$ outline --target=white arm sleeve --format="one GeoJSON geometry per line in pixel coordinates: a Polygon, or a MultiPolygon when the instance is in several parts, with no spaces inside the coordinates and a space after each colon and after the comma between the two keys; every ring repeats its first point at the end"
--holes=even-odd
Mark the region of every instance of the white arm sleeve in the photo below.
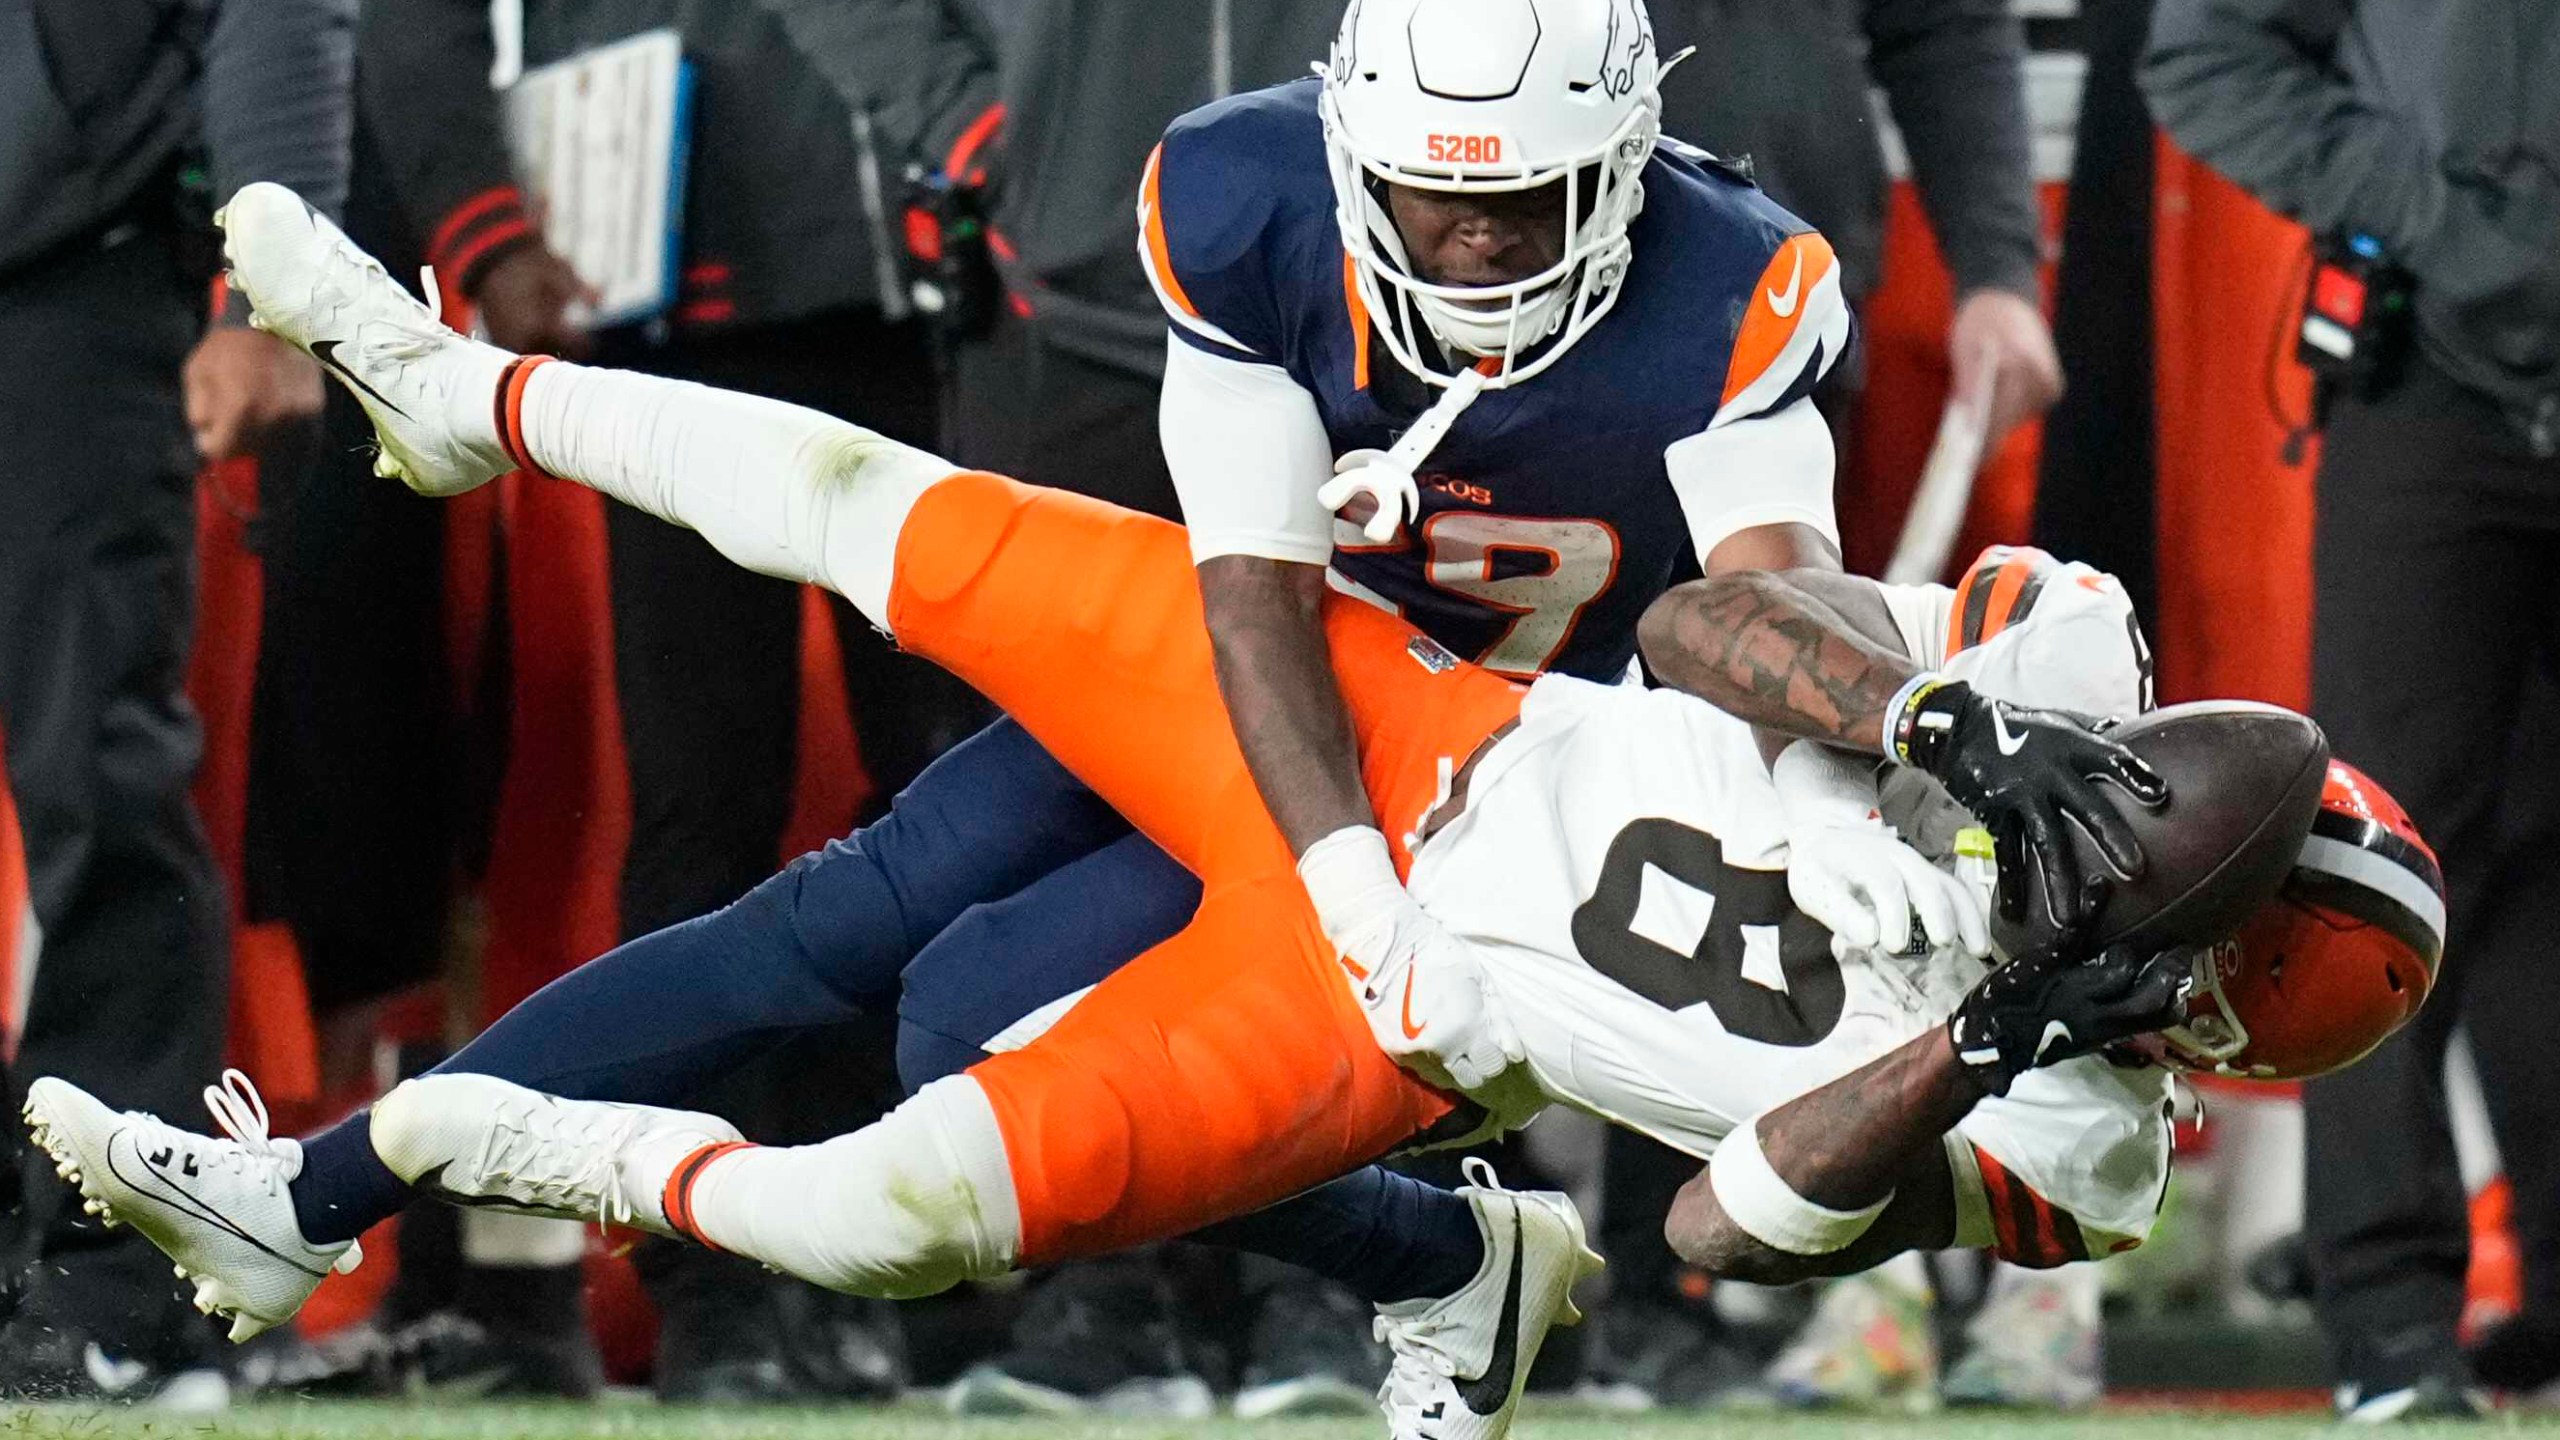
{"type": "Polygon", "coordinates": [[[1280,367],[1215,356],[1170,335],[1160,411],[1160,440],[1186,522],[1194,563],[1233,554],[1320,565],[1329,562],[1333,549],[1333,517],[1315,499],[1332,472],[1334,455],[1314,398],[1280,367]]]}
{"type": "Polygon", "coordinates": [[[1902,636],[1906,653],[1921,669],[1934,670],[1944,665],[1948,657],[1947,639],[1955,592],[1944,585],[1894,585],[1878,583],[1876,588],[1902,636]]]}
{"type": "Polygon", "coordinates": [[[1673,443],[1665,452],[1665,464],[1701,562],[1724,540],[1741,531],[1768,524],[1799,523],[1812,527],[1837,546],[1838,534],[1833,501],[1834,447],[1830,430],[1810,399],[1799,399],[1773,414],[1718,425],[1673,443]]]}

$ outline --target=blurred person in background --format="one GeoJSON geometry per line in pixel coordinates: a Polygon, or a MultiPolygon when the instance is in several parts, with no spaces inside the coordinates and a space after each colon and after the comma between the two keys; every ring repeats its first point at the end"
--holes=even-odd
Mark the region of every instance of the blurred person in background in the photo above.
{"type": "Polygon", "coordinates": [[[2306,1215],[2315,1304],[2329,1340],[2341,1412],[2364,1421],[2478,1414],[2475,1380],[2523,1391],[2560,1377],[2560,1063],[2546,1023],[2560,1007],[2560,970],[2545,953],[2553,922],[2546,853],[2501,853],[2499,833],[2519,824],[2508,765],[2541,766],[2549,738],[2523,705],[2528,677],[2554,660],[2549,558],[2560,535],[2560,89],[2560,3],[2526,0],[2160,0],[2140,81],[2168,135],[2337,252],[2351,247],[2407,276],[2414,322],[2403,337],[2365,336],[2386,358],[2378,374],[2334,389],[2316,484],[2313,713],[2434,840],[2450,882],[2445,993],[2407,1030],[2353,1070],[2305,1085],[2306,1215]],[[2467,1030],[2513,1193],[2526,1296],[2522,1314],[2464,1353],[2457,1341],[2470,1234],[2443,1090],[2447,1040],[2457,1022],[2467,1030]]]}
{"type": "MultiPolygon", "coordinates": [[[[1956,309],[1947,341],[1953,391],[1988,385],[1994,397],[1988,447],[2059,399],[2064,382],[2041,305],[2040,224],[2024,85],[2025,38],[2009,0],[1861,0],[1854,4],[1776,6],[1761,0],[1667,0],[1656,9],[1658,40],[1666,57],[1694,44],[1698,51],[1666,80],[1664,130],[1718,154],[1748,158],[1755,179],[1771,196],[1832,238],[1852,306],[1862,306],[1882,284],[1889,171],[1869,90],[1880,89],[1907,151],[1917,192],[1954,282],[1956,309]]],[[[1852,409],[1862,372],[1848,365],[1835,370],[1836,408],[1852,409]]]]}
{"type": "MultiPolygon", "coordinates": [[[[23,1070],[84,1076],[124,1106],[185,1111],[219,1068],[225,1040],[228,906],[189,793],[202,747],[197,720],[183,693],[192,606],[197,467],[307,439],[323,398],[320,372],[290,346],[247,328],[245,306],[234,303],[208,327],[212,206],[247,181],[279,180],[333,210],[344,196],[350,108],[350,12],[346,0],[16,0],[0,5],[0,375],[0,721],[40,938],[16,1062],[23,1070]]],[[[16,1311],[0,1335],[0,1398],[150,1398],[177,1405],[219,1404],[227,1393],[202,1322],[174,1295],[164,1264],[147,1244],[89,1223],[50,1186],[31,1189],[8,1248],[16,1311]]]]}
{"type": "MultiPolygon", "coordinates": [[[[1657,42],[1666,58],[1697,47],[1664,81],[1664,133],[1748,163],[1756,182],[1832,241],[1849,302],[1860,310],[1883,284],[1888,167],[1869,91],[1880,88],[1908,152],[1916,188],[1954,282],[1956,306],[1947,341],[1952,393],[1990,392],[1989,449],[2019,424],[2042,415],[2061,396],[2064,379],[2040,301],[2040,227],[2024,81],[2025,37],[2006,0],[1861,0],[1858,4],[1775,5],[1756,0],[1655,0],[1657,42]]],[[[1611,1258],[1611,1299],[1590,1336],[1584,1394],[1625,1406],[1700,1403],[1754,1382],[1753,1370],[1726,1343],[1698,1277],[1679,1264],[1648,1217],[1657,1214],[1687,1176],[1679,1156],[1635,1134],[1613,1130],[1604,1157],[1603,1248],[1611,1258]]],[[[1843,1288],[1773,1378],[1804,1400],[1867,1398],[1878,1386],[1935,1385],[1928,1282],[1915,1256],[1843,1288]],[[1883,1367],[1865,1360],[1868,1332],[1896,1339],[1883,1367]]],[[[2074,1293],[2067,1304],[2039,1305],[2027,1319],[2073,1330],[2050,1349],[2070,1369],[2094,1346],[2094,1275],[2061,1278],[2074,1293]]],[[[1847,453],[1864,376],[1856,351],[1815,394],[1847,453]]],[[[2004,1296],[2025,1283],[2021,1276],[1999,1283],[2004,1296]]]]}
{"type": "Polygon", "coordinates": [[[988,16],[998,47],[1001,120],[941,171],[941,180],[973,189],[988,222],[992,269],[1002,293],[971,306],[977,322],[955,338],[947,427],[958,460],[1171,518],[1178,513],[1157,430],[1158,391],[1165,359],[1164,316],[1136,254],[1139,187],[1148,155],[1173,119],[1212,100],[1296,78],[1324,54],[1342,17],[1339,0],[1156,0],[1152,3],[1077,4],[1062,0],[970,0],[988,16]]]}
{"type": "MultiPolygon", "coordinates": [[[[663,322],[590,332],[583,323],[588,286],[545,242],[511,170],[490,75],[494,43],[487,0],[369,0],[361,20],[362,97],[395,193],[413,217],[441,283],[467,297],[497,343],[720,385],[841,415],[915,444],[938,441],[935,373],[921,328],[909,318],[886,209],[912,160],[945,155],[989,111],[996,83],[972,16],[935,0],[770,0],[722,5],[705,0],[526,0],[523,57],[533,67],[658,27],[676,27],[696,78],[678,296],[663,322]]],[[[720,908],[772,873],[792,805],[803,599],[795,587],[736,570],[696,537],[619,506],[608,513],[615,666],[634,817],[619,907],[624,934],[637,936],[720,908]]],[[[785,1321],[812,1298],[752,1266],[714,1255],[653,1248],[640,1257],[661,1313],[657,1390],[665,1399],[787,1401],[824,1389],[870,1391],[878,1385],[792,1349],[792,1335],[829,1327],[785,1321]]],[[[986,718],[981,703],[939,669],[897,654],[866,624],[839,606],[836,626],[875,813],[934,754],[986,718]]],[[[775,1059],[715,1098],[774,1133],[836,1129],[866,1097],[844,1067],[790,1067],[775,1059]],[[857,1094],[826,1095],[838,1078],[857,1094]]],[[[519,1253],[498,1311],[559,1347],[583,1347],[575,1247],[564,1247],[543,1266],[519,1253]]]]}

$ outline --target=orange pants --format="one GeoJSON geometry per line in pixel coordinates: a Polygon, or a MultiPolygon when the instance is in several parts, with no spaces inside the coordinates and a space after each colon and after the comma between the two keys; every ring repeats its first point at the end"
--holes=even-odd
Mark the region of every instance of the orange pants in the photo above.
{"type": "MultiPolygon", "coordinates": [[[[918,501],[900,534],[889,618],[901,645],[954,670],[1025,726],[1056,758],[1203,881],[1205,898],[1191,925],[1105,980],[1039,1041],[972,1067],[999,1120],[1021,1211],[1021,1264],[1039,1264],[1177,1235],[1321,1184],[1409,1141],[1454,1109],[1453,1101],[1378,1051],[1243,760],[1217,686],[1195,576],[1180,528],[1099,502],[979,473],[940,482],[918,501]]],[[[1337,596],[1324,612],[1334,666],[1355,728],[1365,785],[1402,866],[1404,836],[1438,797],[1442,763],[1458,764],[1520,709],[1522,687],[1465,664],[1455,664],[1398,618],[1337,596]]]]}

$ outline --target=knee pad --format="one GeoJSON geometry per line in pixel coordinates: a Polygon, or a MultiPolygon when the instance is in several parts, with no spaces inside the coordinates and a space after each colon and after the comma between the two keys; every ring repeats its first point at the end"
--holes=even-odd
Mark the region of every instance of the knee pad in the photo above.
{"type": "Polygon", "coordinates": [[[965,1280],[990,1278],[1011,1270],[1020,1244],[1018,1205],[995,1113],[974,1079],[957,1076],[934,1082],[872,1126],[815,1146],[755,1153],[754,1182],[768,1197],[759,1208],[770,1220],[744,1249],[759,1258],[842,1293],[903,1300],[937,1293],[965,1280]],[[798,1245],[777,1231],[799,1231],[798,1245]]]}

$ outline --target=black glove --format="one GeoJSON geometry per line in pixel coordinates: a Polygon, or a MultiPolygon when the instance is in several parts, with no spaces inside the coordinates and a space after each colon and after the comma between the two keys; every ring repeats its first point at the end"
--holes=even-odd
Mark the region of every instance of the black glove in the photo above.
{"type": "Polygon", "coordinates": [[[2181,1023],[2192,977],[2192,950],[2183,947],[2149,954],[2121,944],[2088,958],[2076,944],[2064,940],[2011,959],[1984,977],[1967,995],[1947,1024],[1957,1058],[1990,1096],[2004,1095],[2019,1075],[2181,1023]]]}
{"type": "Polygon", "coordinates": [[[2002,911],[2015,920],[2022,913],[2024,865],[2031,862],[2042,869],[2048,917],[2059,930],[2071,931],[2095,914],[2070,845],[2066,815],[2090,832],[2104,858],[2125,879],[2139,878],[2144,863],[2138,842],[2121,815],[2091,781],[2109,780],[2147,808],[2167,803],[2167,785],[2146,762],[2087,722],[2063,712],[2018,707],[1978,694],[1961,681],[1929,681],[1916,685],[1897,713],[1891,736],[1891,757],[1937,778],[1955,800],[1985,822],[1998,842],[2002,911]]]}

